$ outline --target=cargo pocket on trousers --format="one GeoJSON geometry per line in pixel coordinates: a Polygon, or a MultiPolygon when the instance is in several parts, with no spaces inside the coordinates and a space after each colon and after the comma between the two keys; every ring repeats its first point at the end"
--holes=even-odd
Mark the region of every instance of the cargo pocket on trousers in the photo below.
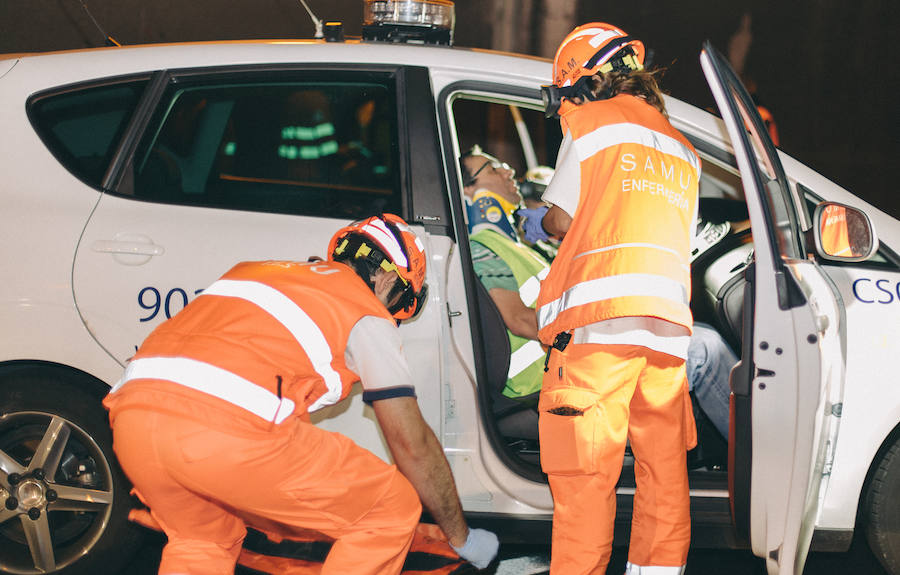
{"type": "Polygon", "coordinates": [[[599,458],[596,432],[601,411],[595,404],[593,395],[570,389],[562,389],[543,394],[540,403],[539,431],[541,451],[540,458],[543,471],[548,474],[573,475],[596,473],[599,458]]]}

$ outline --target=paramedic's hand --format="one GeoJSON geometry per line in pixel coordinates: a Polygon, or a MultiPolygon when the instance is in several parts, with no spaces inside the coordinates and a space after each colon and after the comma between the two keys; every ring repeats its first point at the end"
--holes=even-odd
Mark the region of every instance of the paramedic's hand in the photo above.
{"type": "Polygon", "coordinates": [[[467,561],[480,570],[486,568],[498,554],[499,542],[497,536],[493,533],[489,531],[481,529],[470,529],[465,544],[461,547],[451,546],[458,555],[463,559],[467,561]]]}
{"type": "Polygon", "coordinates": [[[542,219],[549,209],[546,205],[541,207],[532,209],[520,209],[515,213],[521,219],[521,225],[525,240],[530,243],[535,243],[538,241],[545,241],[549,239],[549,236],[542,226],[542,219]]]}

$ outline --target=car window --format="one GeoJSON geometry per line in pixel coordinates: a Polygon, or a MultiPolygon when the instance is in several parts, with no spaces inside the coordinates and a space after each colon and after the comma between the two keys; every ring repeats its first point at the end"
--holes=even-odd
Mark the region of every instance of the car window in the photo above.
{"type": "MultiPolygon", "coordinates": [[[[476,145],[505,162],[514,169],[526,204],[537,205],[544,188],[551,178],[562,136],[558,119],[547,119],[540,107],[512,99],[507,100],[498,94],[470,93],[461,92],[451,100],[450,110],[459,150],[463,153],[476,145]]],[[[701,153],[703,164],[700,178],[701,220],[713,223],[746,221],[748,216],[740,174],[733,157],[701,153]]]]}
{"type": "Polygon", "coordinates": [[[145,79],[105,85],[66,90],[60,93],[38,95],[29,100],[28,111],[32,123],[45,144],[58,160],[71,172],[92,187],[100,188],[106,171],[142,93],[147,83],[145,79]]]}
{"type": "Polygon", "coordinates": [[[782,259],[801,259],[799,228],[796,214],[793,209],[793,200],[791,190],[774,146],[762,121],[759,117],[755,106],[740,87],[740,81],[735,79],[729,86],[736,107],[747,131],[748,141],[756,158],[755,170],[765,201],[765,206],[768,212],[769,225],[777,245],[778,252],[782,259]]]}
{"type": "MultiPolygon", "coordinates": [[[[460,93],[451,99],[449,119],[452,125],[460,155],[478,145],[482,150],[506,163],[514,170],[526,206],[537,205],[546,186],[553,174],[559,145],[562,138],[558,120],[546,119],[539,103],[504,97],[498,94],[493,95],[460,93]]],[[[453,162],[459,178],[462,182],[457,162],[453,162]]]]}
{"type": "Polygon", "coordinates": [[[133,194],[136,198],[158,202],[279,213],[354,218],[382,211],[400,212],[400,196],[395,89],[386,75],[384,81],[269,81],[206,83],[195,85],[174,84],[167,91],[136,154],[133,169],[133,194]]]}
{"type": "Polygon", "coordinates": [[[546,120],[542,110],[523,106],[520,102],[496,100],[485,100],[472,96],[462,95],[453,100],[452,109],[460,151],[464,152],[477,144],[488,153],[501,159],[515,169],[518,176],[524,176],[529,169],[538,166],[554,166],[561,137],[558,120],[546,120]]]}
{"type": "Polygon", "coordinates": [[[742,202],[744,201],[744,193],[738,169],[733,163],[725,163],[698,150],[702,161],[702,168],[700,176],[699,195],[704,198],[710,198],[725,199],[742,202]]]}

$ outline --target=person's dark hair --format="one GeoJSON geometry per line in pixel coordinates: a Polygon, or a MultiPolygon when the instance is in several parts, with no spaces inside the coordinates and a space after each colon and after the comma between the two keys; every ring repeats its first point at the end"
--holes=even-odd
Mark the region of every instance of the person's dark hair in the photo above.
{"type": "Polygon", "coordinates": [[[354,234],[348,234],[347,239],[351,242],[341,255],[333,255],[333,261],[347,265],[356,272],[356,273],[370,288],[374,290],[374,282],[372,279],[380,265],[381,260],[385,258],[384,254],[377,248],[372,247],[368,257],[354,257],[360,243],[364,241],[364,237],[354,234]]]}
{"type": "Polygon", "coordinates": [[[477,144],[461,154],[458,161],[462,178],[463,186],[467,187],[475,183],[474,177],[472,173],[468,168],[464,160],[469,157],[481,155],[483,154],[483,150],[477,144]]]}
{"type": "Polygon", "coordinates": [[[643,99],[665,116],[667,116],[663,95],[656,78],[662,73],[661,69],[655,69],[651,71],[645,70],[632,71],[628,70],[613,71],[607,74],[599,73],[593,76],[591,89],[596,99],[603,99],[610,98],[622,93],[632,95],[643,99]]]}

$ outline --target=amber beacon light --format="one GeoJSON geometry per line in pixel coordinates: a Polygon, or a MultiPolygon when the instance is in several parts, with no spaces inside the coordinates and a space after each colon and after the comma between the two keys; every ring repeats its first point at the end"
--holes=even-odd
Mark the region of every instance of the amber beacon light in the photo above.
{"type": "Polygon", "coordinates": [[[369,41],[382,41],[404,43],[435,44],[452,45],[455,20],[454,2],[447,0],[365,0],[364,12],[363,39],[369,41]]]}

